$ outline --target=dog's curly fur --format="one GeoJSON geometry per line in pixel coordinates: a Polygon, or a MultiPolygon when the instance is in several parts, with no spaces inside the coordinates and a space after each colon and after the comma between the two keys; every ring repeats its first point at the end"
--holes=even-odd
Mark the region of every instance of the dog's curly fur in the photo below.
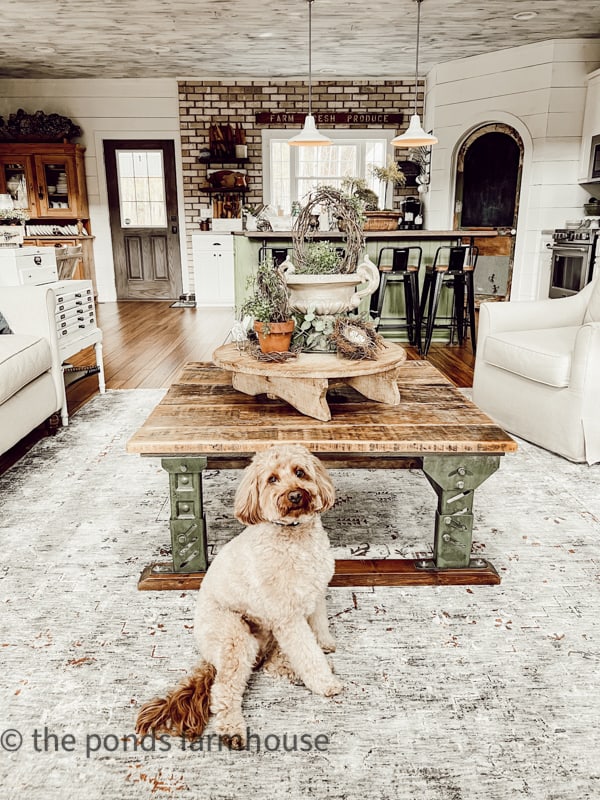
{"type": "Polygon", "coordinates": [[[248,526],[241,534],[228,542],[214,559],[200,587],[195,616],[195,631],[202,659],[196,671],[169,694],[146,703],[139,712],[136,728],[139,734],[165,732],[192,737],[200,736],[212,711],[217,732],[232,747],[244,747],[246,727],[242,712],[242,697],[252,669],[262,663],[267,672],[303,682],[312,691],[329,697],[341,691],[343,685],[333,674],[324,654],[336,648],[328,628],[325,600],[326,589],[334,569],[334,560],[319,515],[334,505],[334,487],[322,463],[301,445],[276,445],[257,454],[246,469],[236,493],[234,508],[237,519],[248,526]]]}

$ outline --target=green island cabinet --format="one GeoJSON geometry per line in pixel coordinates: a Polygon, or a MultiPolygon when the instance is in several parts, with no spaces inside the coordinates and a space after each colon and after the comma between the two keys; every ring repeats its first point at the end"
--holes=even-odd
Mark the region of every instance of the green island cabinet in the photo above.
{"type": "MultiPolygon", "coordinates": [[[[400,230],[396,231],[365,231],[366,252],[373,263],[377,263],[378,254],[383,247],[401,247],[417,245],[423,250],[419,282],[422,287],[426,266],[432,263],[438,247],[443,245],[468,244],[477,244],[477,239],[493,237],[497,235],[495,230],[400,230]]],[[[240,308],[245,298],[248,278],[257,267],[259,258],[259,252],[262,247],[292,247],[292,234],[288,231],[234,231],[234,259],[235,303],[236,309],[240,308]]],[[[404,294],[401,284],[388,284],[381,318],[404,317],[404,294]]],[[[338,232],[316,232],[313,236],[315,240],[324,239],[340,242],[343,238],[343,234],[338,232]]],[[[449,296],[441,298],[438,314],[442,315],[450,314],[451,304],[450,293],[443,293],[449,296]]],[[[407,341],[406,331],[386,332],[386,337],[401,341],[407,341]]],[[[368,300],[364,300],[359,308],[360,313],[368,311],[369,305],[368,300]]],[[[435,331],[434,337],[441,339],[447,338],[447,331],[435,331]]]]}

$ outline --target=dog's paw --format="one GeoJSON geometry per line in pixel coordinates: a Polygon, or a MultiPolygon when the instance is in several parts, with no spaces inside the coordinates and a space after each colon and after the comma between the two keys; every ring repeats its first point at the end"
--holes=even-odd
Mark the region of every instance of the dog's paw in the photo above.
{"type": "Polygon", "coordinates": [[[332,653],[336,651],[336,645],[335,640],[331,637],[330,637],[319,640],[319,645],[324,653],[332,653]]]}
{"type": "Polygon", "coordinates": [[[323,694],[328,697],[333,696],[339,694],[343,690],[344,686],[342,682],[334,678],[326,688],[323,694]]]}
{"type": "Polygon", "coordinates": [[[314,683],[308,687],[315,693],[327,697],[333,696],[339,694],[344,688],[343,683],[332,675],[329,679],[314,683]]]}
{"type": "Polygon", "coordinates": [[[233,750],[240,750],[244,748],[246,744],[246,727],[245,722],[242,717],[221,716],[217,714],[215,718],[215,728],[221,741],[233,750]]]}
{"type": "Polygon", "coordinates": [[[285,656],[279,650],[275,650],[267,660],[263,664],[264,671],[272,677],[280,677],[287,678],[292,684],[301,684],[302,682],[292,668],[285,656]]]}

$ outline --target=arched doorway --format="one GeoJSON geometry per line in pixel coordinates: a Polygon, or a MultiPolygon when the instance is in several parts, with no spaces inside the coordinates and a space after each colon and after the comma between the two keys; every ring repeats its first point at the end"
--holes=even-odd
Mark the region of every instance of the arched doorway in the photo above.
{"type": "Polygon", "coordinates": [[[457,159],[454,225],[456,229],[497,229],[497,238],[476,240],[479,250],[479,258],[475,275],[475,291],[487,299],[508,299],[510,295],[524,148],[520,135],[511,127],[502,123],[485,124],[471,133],[461,145],[457,159]]]}

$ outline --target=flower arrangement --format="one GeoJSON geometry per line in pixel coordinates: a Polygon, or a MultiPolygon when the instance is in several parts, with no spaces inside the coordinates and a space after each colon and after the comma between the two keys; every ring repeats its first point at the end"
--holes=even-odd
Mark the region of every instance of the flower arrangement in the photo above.
{"type": "Polygon", "coordinates": [[[386,166],[382,167],[371,164],[370,166],[370,170],[373,175],[381,181],[394,184],[403,187],[406,183],[406,177],[403,171],[398,166],[395,160],[390,155],[386,166]]]}
{"type": "Polygon", "coordinates": [[[12,208],[0,208],[0,224],[18,224],[22,225],[30,219],[30,214],[26,209],[12,208]]]}

